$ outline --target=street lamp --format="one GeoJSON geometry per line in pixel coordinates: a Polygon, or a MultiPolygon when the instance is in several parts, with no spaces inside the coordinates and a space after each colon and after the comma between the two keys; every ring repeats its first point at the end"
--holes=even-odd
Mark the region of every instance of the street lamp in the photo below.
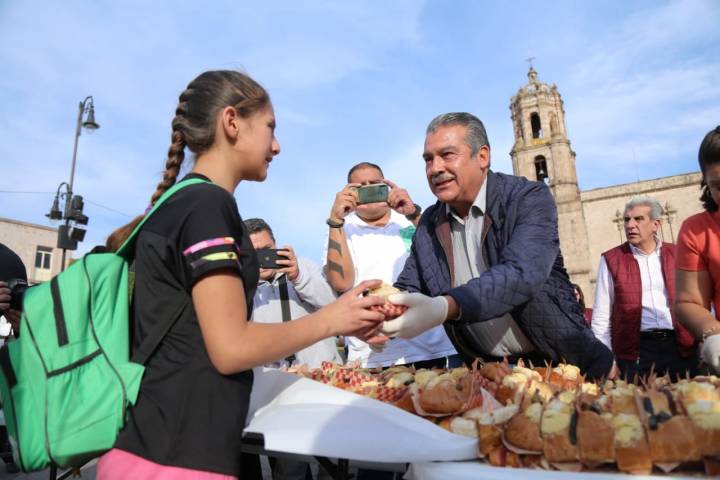
{"type": "Polygon", "coordinates": [[[59,226],[57,247],[62,249],[61,271],[65,269],[66,250],[76,250],[77,243],[83,240],[86,230],[77,227],[77,224],[86,225],[89,219],[83,212],[84,203],[81,195],[73,195],[73,189],[78,143],[83,128],[91,132],[101,127],[95,120],[93,97],[88,95],[84,100],[79,103],[69,183],[63,182],[59,185],[50,211],[46,216],[53,220],[65,220],[64,225],[59,226]],[[65,201],[64,211],[60,212],[59,201],[62,196],[65,201]],[[61,194],[60,190],[65,185],[65,192],[61,194]],[[88,114],[83,122],[83,116],[88,114]]]}
{"type": "Polygon", "coordinates": [[[623,243],[623,239],[622,230],[623,232],[624,219],[618,208],[615,213],[615,217],[613,221],[616,225],[619,233],[620,239],[620,243],[622,244],[623,243]]]}

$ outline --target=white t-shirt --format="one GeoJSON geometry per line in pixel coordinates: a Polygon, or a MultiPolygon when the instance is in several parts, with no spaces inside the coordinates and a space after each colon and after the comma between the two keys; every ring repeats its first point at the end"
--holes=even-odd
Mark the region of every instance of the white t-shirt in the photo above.
{"type": "MultiPolygon", "coordinates": [[[[393,284],[402,271],[409,253],[415,228],[411,222],[393,210],[389,221],[385,226],[379,227],[368,225],[353,212],[345,218],[344,229],[349,249],[355,269],[355,285],[367,279],[380,279],[387,283],[393,284]]],[[[456,352],[443,327],[437,326],[412,339],[391,339],[382,352],[373,352],[366,343],[354,337],[347,337],[348,351],[348,364],[360,360],[363,367],[374,367],[408,363],[454,355],[456,352]]],[[[323,258],[327,260],[327,249],[323,258]]]]}

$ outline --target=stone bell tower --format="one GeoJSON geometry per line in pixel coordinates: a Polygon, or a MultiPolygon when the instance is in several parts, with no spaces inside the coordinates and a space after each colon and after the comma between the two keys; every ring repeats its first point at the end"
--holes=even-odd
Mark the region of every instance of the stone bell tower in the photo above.
{"type": "MultiPolygon", "coordinates": [[[[558,212],[558,222],[561,250],[567,270],[573,283],[579,284],[587,296],[593,289],[590,284],[589,252],[587,231],[577,178],[575,160],[575,153],[571,148],[567,133],[562,99],[555,85],[549,85],[538,81],[536,72],[531,65],[528,74],[528,83],[519,89],[516,95],[511,98],[510,108],[514,131],[514,145],[510,153],[512,159],[514,174],[546,183],[555,199],[558,212]]],[[[588,304],[592,303],[592,299],[585,298],[588,304]]]]}

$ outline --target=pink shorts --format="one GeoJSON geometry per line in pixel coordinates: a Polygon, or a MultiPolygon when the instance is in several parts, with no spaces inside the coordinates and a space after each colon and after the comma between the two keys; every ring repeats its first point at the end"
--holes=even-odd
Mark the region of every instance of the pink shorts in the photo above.
{"type": "Polygon", "coordinates": [[[235,476],[158,464],[131,453],[115,448],[103,455],[97,465],[96,476],[97,480],[123,480],[127,479],[138,480],[238,480],[235,476]]]}

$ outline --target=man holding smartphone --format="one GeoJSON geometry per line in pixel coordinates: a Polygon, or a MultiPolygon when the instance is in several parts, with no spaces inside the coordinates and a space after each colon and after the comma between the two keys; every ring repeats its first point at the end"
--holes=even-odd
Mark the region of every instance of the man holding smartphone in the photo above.
{"type": "MultiPolygon", "coordinates": [[[[400,273],[409,254],[415,227],[420,218],[421,208],[413,202],[407,191],[384,177],[382,169],[377,165],[367,161],[353,166],[348,173],[348,183],[336,196],[327,221],[329,232],[325,255],[325,271],[329,282],[337,292],[344,292],[366,279],[380,279],[391,285],[400,273]]],[[[445,367],[448,363],[448,357],[453,357],[452,362],[458,361],[454,347],[441,326],[412,339],[394,339],[381,346],[371,346],[357,338],[347,338],[348,354],[348,363],[359,361],[363,367],[384,367],[403,364],[415,364],[417,368],[445,367]]]]}
{"type": "MultiPolygon", "coordinates": [[[[252,320],[261,323],[271,323],[289,320],[307,315],[325,305],[334,301],[336,297],[318,265],[306,259],[297,257],[292,247],[287,244],[278,250],[272,228],[261,218],[253,218],[244,221],[252,243],[258,255],[260,263],[260,279],[254,298],[252,320]]],[[[320,367],[322,361],[342,362],[334,338],[328,338],[306,348],[285,359],[278,359],[269,367],[280,367],[295,364],[306,364],[312,368],[320,367]]]]}
{"type": "MultiPolygon", "coordinates": [[[[308,260],[297,257],[292,246],[286,245],[278,250],[272,229],[263,219],[253,218],[244,221],[252,243],[258,255],[260,274],[259,281],[253,301],[252,321],[263,323],[276,323],[302,317],[337,299],[334,292],[326,280],[319,266],[308,260]]],[[[278,359],[266,367],[277,368],[305,364],[312,368],[319,368],[323,361],[342,363],[334,337],[324,339],[284,359],[278,359]]],[[[274,480],[305,480],[309,467],[308,462],[278,458],[270,460],[274,480]]]]}

